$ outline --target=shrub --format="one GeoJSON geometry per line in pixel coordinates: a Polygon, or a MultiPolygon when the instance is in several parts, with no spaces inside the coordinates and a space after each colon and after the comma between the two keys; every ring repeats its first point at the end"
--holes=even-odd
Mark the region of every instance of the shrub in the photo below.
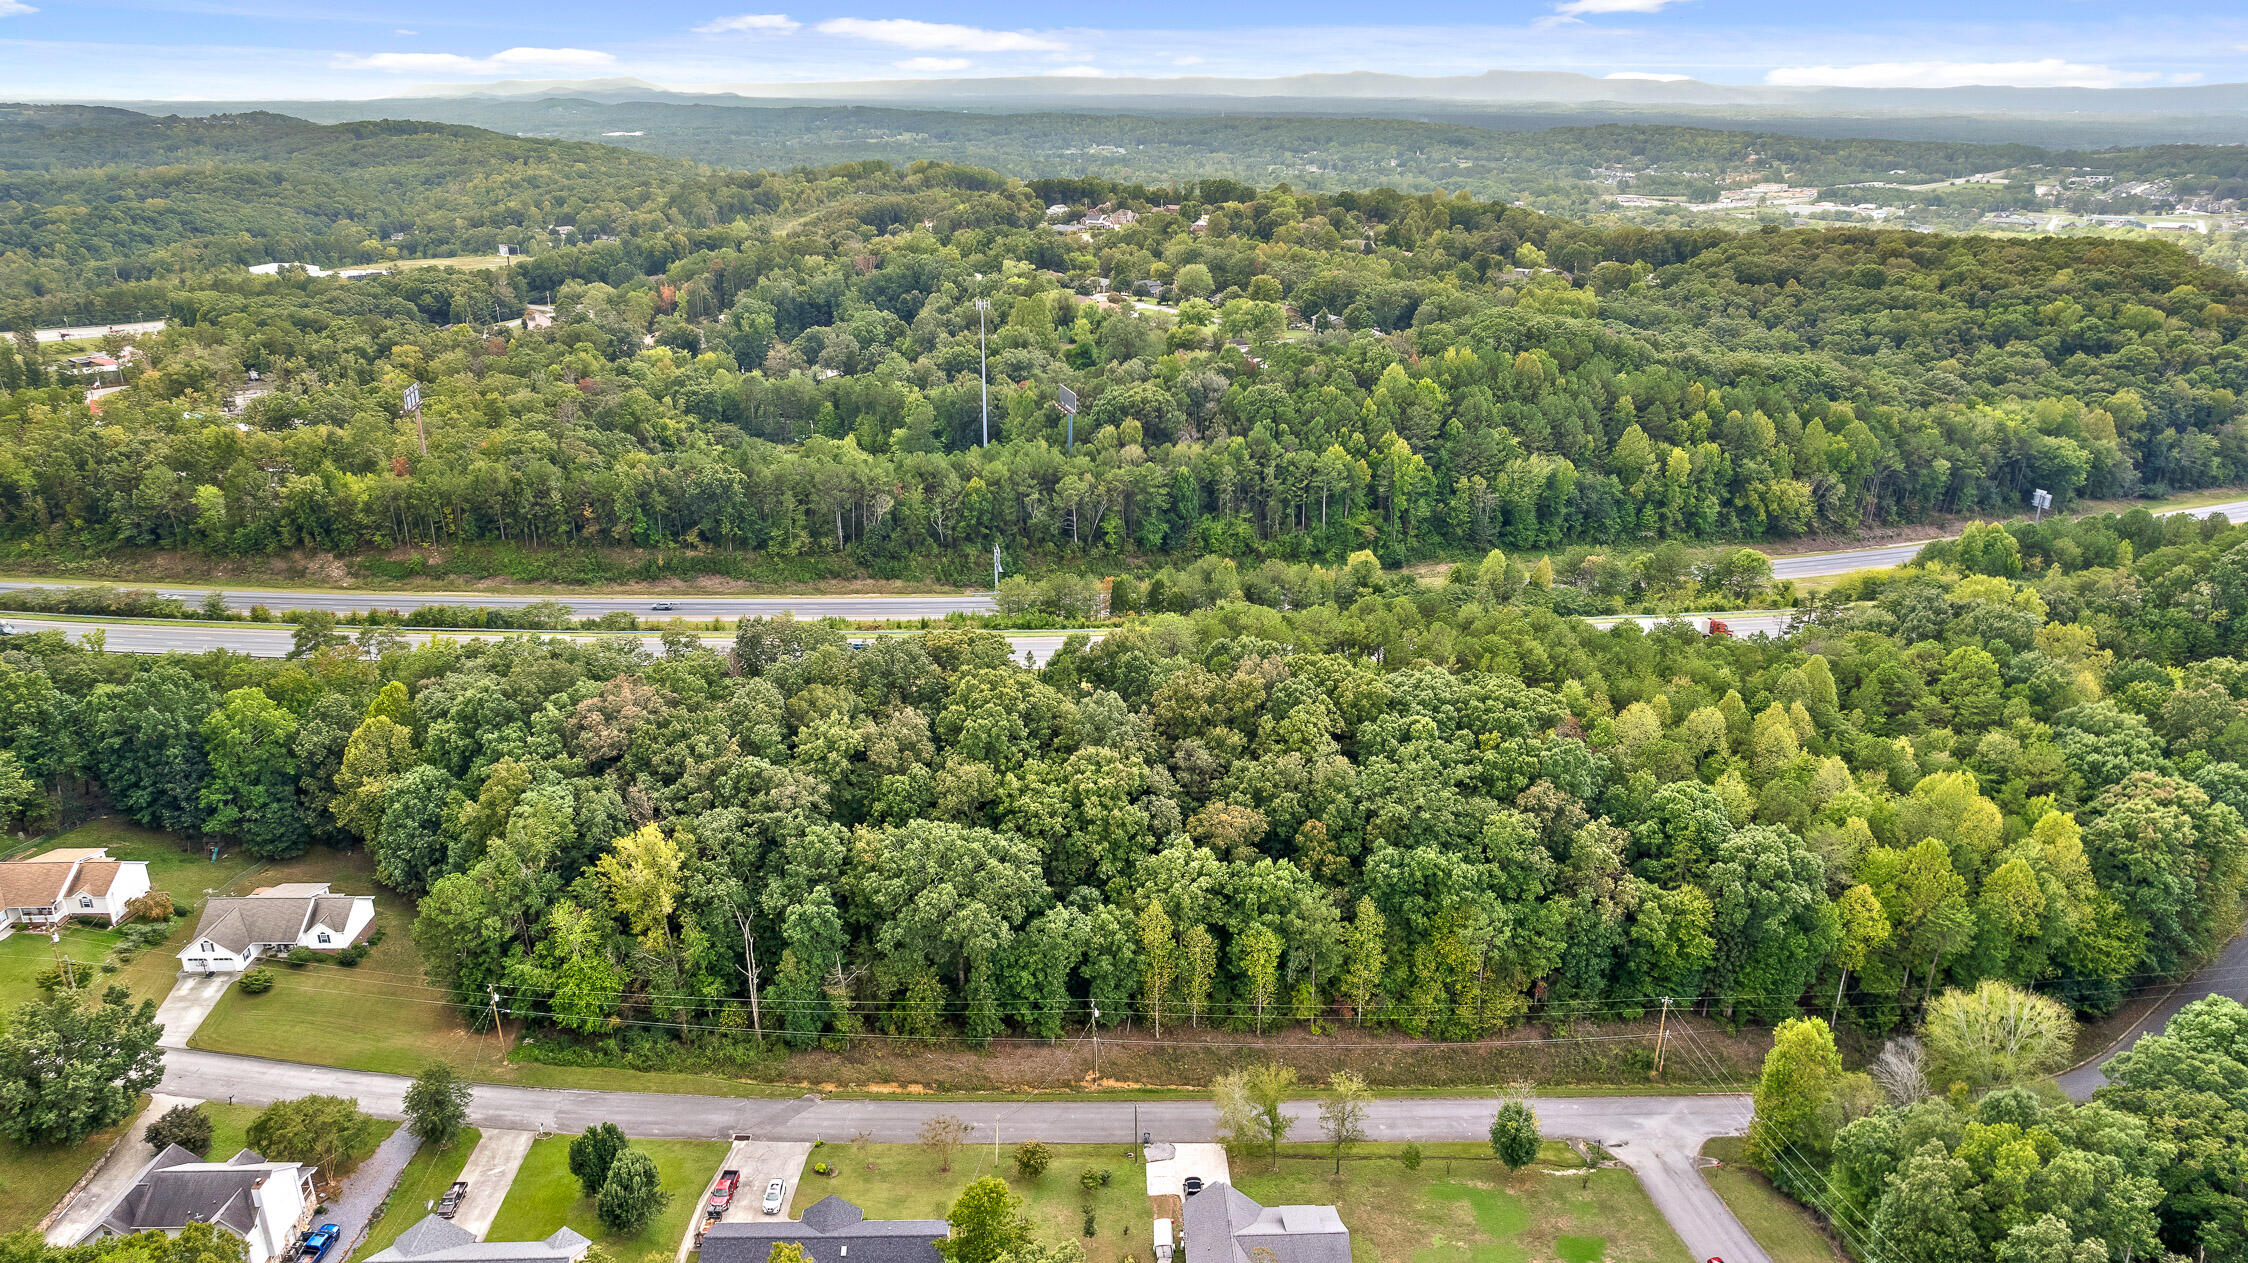
{"type": "Polygon", "coordinates": [[[1096,1236],[1096,1218],[1094,1210],[1089,1207],[1084,1210],[1083,1227],[1083,1236],[1090,1238],[1096,1236]]]}
{"type": "Polygon", "coordinates": [[[1020,1143],[1014,1151],[1013,1160],[1019,1174],[1026,1179],[1036,1179],[1046,1171],[1052,1160],[1051,1150],[1040,1141],[1033,1139],[1020,1143]]]}
{"type": "Polygon", "coordinates": [[[364,959],[368,950],[364,944],[351,946],[336,955],[337,964],[347,967],[355,967],[364,959]]]}
{"type": "Polygon", "coordinates": [[[1105,1184],[1104,1173],[1088,1166],[1082,1170],[1078,1179],[1081,1188],[1089,1193],[1105,1184]]]}
{"type": "Polygon", "coordinates": [[[170,1145],[176,1145],[200,1157],[207,1156],[211,1146],[213,1127],[211,1119],[197,1106],[178,1105],[173,1107],[148,1125],[144,1132],[144,1139],[151,1148],[160,1151],[170,1145]]]}
{"type": "Polygon", "coordinates": [[[274,974],[268,969],[261,967],[247,971],[237,982],[237,988],[247,995],[260,995],[270,991],[275,983],[274,974]]]}
{"type": "Polygon", "coordinates": [[[286,958],[288,964],[293,967],[301,968],[315,962],[320,959],[320,953],[311,948],[300,946],[291,949],[286,958]]]}
{"type": "Polygon", "coordinates": [[[166,891],[151,890],[127,902],[125,906],[126,919],[136,922],[147,923],[168,922],[175,914],[172,898],[166,891]]]}
{"type": "Polygon", "coordinates": [[[1422,1152],[1418,1144],[1414,1142],[1407,1142],[1400,1152],[1399,1159],[1403,1167],[1408,1171],[1417,1171],[1422,1163],[1422,1152]]]}
{"type": "Polygon", "coordinates": [[[627,1148],[616,1155],[596,1200],[596,1212],[602,1223],[613,1231],[622,1234],[637,1232],[651,1221],[670,1200],[670,1195],[662,1189],[654,1161],[644,1153],[627,1148]]]}

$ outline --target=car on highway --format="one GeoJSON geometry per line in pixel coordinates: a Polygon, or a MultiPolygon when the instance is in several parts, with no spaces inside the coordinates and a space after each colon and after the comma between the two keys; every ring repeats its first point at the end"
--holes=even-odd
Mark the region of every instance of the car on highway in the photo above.
{"type": "Polygon", "coordinates": [[[770,1181],[766,1187],[761,1204],[762,1212],[768,1215],[778,1215],[781,1211],[785,1195],[785,1182],[777,1178],[770,1181]]]}
{"type": "Polygon", "coordinates": [[[672,602],[666,601],[657,601],[650,606],[651,610],[661,612],[674,610],[675,606],[672,602]]]}

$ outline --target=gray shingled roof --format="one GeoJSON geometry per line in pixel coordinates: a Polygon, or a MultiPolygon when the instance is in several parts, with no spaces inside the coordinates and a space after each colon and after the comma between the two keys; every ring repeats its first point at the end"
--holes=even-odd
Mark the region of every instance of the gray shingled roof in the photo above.
{"type": "Polygon", "coordinates": [[[208,940],[238,956],[255,943],[295,943],[315,902],[312,897],[255,895],[242,897],[215,897],[207,900],[195,934],[196,941],[208,940]]]}
{"type": "Polygon", "coordinates": [[[324,895],[313,900],[312,923],[339,933],[343,932],[348,926],[351,910],[356,901],[354,897],[345,895],[324,895]]]}
{"type": "Polygon", "coordinates": [[[157,1155],[134,1185],[109,1212],[102,1226],[122,1235],[150,1229],[176,1229],[195,1222],[213,1222],[246,1236],[255,1224],[256,1211],[250,1195],[259,1183],[278,1174],[253,1151],[243,1150],[227,1163],[208,1163],[174,1144],[157,1155]]]}
{"type": "Polygon", "coordinates": [[[937,1263],[936,1242],[949,1236],[949,1225],[943,1220],[867,1220],[858,1206],[830,1194],[806,1210],[802,1221],[762,1220],[717,1223],[709,1228],[701,1247],[702,1263],[764,1263],[776,1242],[799,1243],[812,1263],[937,1263]]]}
{"type": "Polygon", "coordinates": [[[1216,1184],[1185,1200],[1184,1223],[1186,1252],[1199,1263],[1350,1263],[1349,1233],[1332,1206],[1292,1205],[1266,1208],[1227,1184],[1216,1184]]]}
{"type": "Polygon", "coordinates": [[[566,1263],[583,1255],[591,1243],[586,1237],[564,1226],[544,1241],[479,1241],[464,1228],[433,1213],[406,1230],[387,1248],[370,1257],[365,1263],[566,1263]]]}

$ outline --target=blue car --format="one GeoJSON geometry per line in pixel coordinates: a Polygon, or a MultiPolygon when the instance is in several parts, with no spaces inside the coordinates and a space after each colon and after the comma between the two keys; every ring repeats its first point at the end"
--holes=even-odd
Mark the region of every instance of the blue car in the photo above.
{"type": "Polygon", "coordinates": [[[299,1255],[299,1263],[318,1263],[335,1245],[339,1235],[337,1224],[328,1223],[309,1233],[304,1238],[299,1255]]]}

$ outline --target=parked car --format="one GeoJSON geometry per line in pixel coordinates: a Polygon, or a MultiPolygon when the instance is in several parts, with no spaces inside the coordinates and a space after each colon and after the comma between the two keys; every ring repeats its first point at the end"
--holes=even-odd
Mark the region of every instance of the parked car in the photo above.
{"type": "Polygon", "coordinates": [[[456,1215],[468,1189],[467,1181],[455,1181],[440,1198],[436,1212],[440,1217],[450,1220],[456,1215]]]}
{"type": "Polygon", "coordinates": [[[328,1223],[305,1235],[298,1255],[299,1263],[318,1263],[336,1243],[339,1235],[338,1225],[328,1223]]]}
{"type": "Polygon", "coordinates": [[[762,1212],[768,1215],[777,1215],[782,1211],[785,1194],[785,1182],[780,1179],[772,1179],[766,1187],[761,1204],[762,1212]]]}
{"type": "Polygon", "coordinates": [[[1183,1193],[1189,1197],[1196,1195],[1204,1189],[1204,1182],[1202,1177],[1189,1175],[1183,1179],[1183,1193]]]}
{"type": "Polygon", "coordinates": [[[721,1216],[731,1203],[737,1191],[740,1179],[738,1170],[726,1169],[721,1172],[714,1185],[705,1207],[705,1218],[715,1218],[721,1216]]]}

